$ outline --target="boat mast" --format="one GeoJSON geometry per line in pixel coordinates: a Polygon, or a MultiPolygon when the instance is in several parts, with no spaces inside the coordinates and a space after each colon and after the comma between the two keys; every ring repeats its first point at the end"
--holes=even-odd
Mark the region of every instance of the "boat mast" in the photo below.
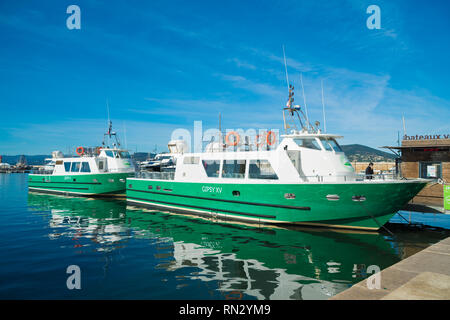
{"type": "Polygon", "coordinates": [[[112,121],[110,120],[110,116],[108,100],[106,102],[107,106],[108,122],[108,130],[104,135],[103,141],[102,144],[103,147],[109,147],[109,145],[111,142],[113,136],[115,138],[115,142],[116,143],[112,142],[112,146],[117,148],[120,147],[120,143],[117,136],[116,132],[112,131],[112,121]],[[108,143],[106,143],[106,139],[108,136],[108,143]]]}
{"type": "Polygon", "coordinates": [[[284,44],[283,47],[283,55],[285,67],[285,71],[287,84],[288,88],[288,101],[286,105],[283,109],[283,119],[285,132],[287,135],[287,129],[291,127],[289,125],[286,121],[286,117],[285,112],[288,111],[295,129],[297,131],[297,127],[295,123],[295,114],[297,115],[300,125],[302,129],[308,132],[311,130],[314,133],[318,132],[316,130],[309,122],[307,110],[306,101],[303,84],[302,77],[302,73],[300,76],[301,83],[306,114],[302,111],[299,105],[294,105],[294,86],[289,83],[288,75],[286,58],[284,44]],[[302,116],[305,121],[305,125],[303,125],[302,116]]]}
{"type": "Polygon", "coordinates": [[[310,125],[308,115],[307,107],[306,103],[306,99],[304,89],[302,77],[302,73],[301,72],[300,76],[302,91],[303,98],[304,102],[304,104],[306,115],[306,119],[307,131],[309,131],[308,125],[309,127],[310,125]]]}

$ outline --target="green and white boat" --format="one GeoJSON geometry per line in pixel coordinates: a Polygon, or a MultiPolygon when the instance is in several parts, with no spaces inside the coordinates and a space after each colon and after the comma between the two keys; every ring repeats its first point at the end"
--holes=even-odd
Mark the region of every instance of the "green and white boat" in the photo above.
{"type": "MultiPolygon", "coordinates": [[[[66,157],[59,151],[52,152],[52,169],[29,175],[28,185],[30,191],[34,191],[58,194],[82,196],[124,196],[126,188],[126,179],[135,175],[135,167],[128,151],[121,148],[115,132],[112,131],[111,121],[109,123],[109,128],[101,147],[90,148],[80,147],[76,148],[77,157],[66,157]],[[112,146],[105,142],[107,137],[112,146]],[[112,137],[116,139],[112,143],[112,137]]],[[[45,169],[49,169],[47,165],[45,169]]]]}
{"type": "Polygon", "coordinates": [[[187,145],[184,141],[169,141],[169,149],[176,162],[175,172],[166,172],[142,173],[133,178],[127,179],[127,202],[134,205],[156,207],[171,211],[210,216],[214,220],[240,220],[261,224],[288,224],[372,230],[378,230],[430,181],[425,179],[417,179],[409,180],[392,175],[376,175],[370,176],[357,175],[336,140],[340,136],[324,133],[310,124],[299,106],[293,106],[293,87],[291,87],[287,107],[283,109],[284,124],[287,129],[286,112],[292,120],[298,118],[301,130],[293,130],[283,136],[278,146],[272,150],[268,150],[275,137],[271,131],[267,132],[265,145],[256,146],[254,150],[245,145],[239,145],[237,134],[233,132],[228,133],[226,137],[227,145],[221,139],[217,142],[211,142],[203,153],[186,153],[187,145]],[[237,137],[230,143],[232,135],[237,137]],[[230,151],[230,145],[235,147],[230,151]]]}

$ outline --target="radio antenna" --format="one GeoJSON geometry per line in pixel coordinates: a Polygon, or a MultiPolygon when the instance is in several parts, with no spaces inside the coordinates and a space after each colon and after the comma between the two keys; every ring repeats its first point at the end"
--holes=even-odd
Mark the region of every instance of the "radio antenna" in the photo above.
{"type": "Polygon", "coordinates": [[[286,78],[288,90],[289,92],[289,84],[288,75],[287,66],[285,52],[285,48],[283,44],[282,49],[283,47],[283,52],[284,62],[285,68],[286,78]]]}
{"type": "Polygon", "coordinates": [[[406,128],[404,115],[402,115],[403,129],[403,134],[405,137],[406,133],[406,128]]]}
{"type": "Polygon", "coordinates": [[[309,130],[308,126],[310,125],[309,120],[307,108],[305,95],[304,90],[303,82],[302,78],[302,74],[301,72],[300,77],[302,89],[303,98],[304,102],[306,117],[306,121],[307,123],[306,124],[308,132],[309,130]]]}
{"type": "Polygon", "coordinates": [[[322,98],[323,115],[324,125],[324,133],[328,132],[327,131],[326,128],[326,124],[325,107],[324,101],[323,84],[323,80],[321,80],[321,84],[322,98]]]}

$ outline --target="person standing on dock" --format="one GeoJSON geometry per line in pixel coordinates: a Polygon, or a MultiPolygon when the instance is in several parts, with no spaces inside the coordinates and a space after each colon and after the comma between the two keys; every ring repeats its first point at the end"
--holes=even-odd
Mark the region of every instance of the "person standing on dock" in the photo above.
{"type": "Polygon", "coordinates": [[[374,173],[373,168],[373,164],[371,161],[365,171],[366,177],[366,179],[373,179],[373,175],[374,173]]]}

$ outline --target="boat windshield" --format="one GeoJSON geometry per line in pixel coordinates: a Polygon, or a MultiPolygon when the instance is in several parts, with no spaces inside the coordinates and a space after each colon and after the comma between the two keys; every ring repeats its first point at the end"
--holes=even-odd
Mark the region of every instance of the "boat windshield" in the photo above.
{"type": "Polygon", "coordinates": [[[297,144],[300,148],[301,147],[312,149],[321,150],[321,148],[319,144],[315,139],[316,138],[297,138],[293,140],[297,143],[297,144]]]}
{"type": "Polygon", "coordinates": [[[334,138],[327,138],[321,137],[320,139],[325,149],[329,151],[342,152],[344,152],[334,138]]]}
{"type": "Polygon", "coordinates": [[[107,157],[109,157],[113,158],[114,156],[112,151],[108,150],[106,150],[105,153],[107,157]]]}
{"type": "Polygon", "coordinates": [[[119,153],[120,157],[126,159],[130,158],[130,156],[129,152],[125,151],[119,151],[119,153]]]}

